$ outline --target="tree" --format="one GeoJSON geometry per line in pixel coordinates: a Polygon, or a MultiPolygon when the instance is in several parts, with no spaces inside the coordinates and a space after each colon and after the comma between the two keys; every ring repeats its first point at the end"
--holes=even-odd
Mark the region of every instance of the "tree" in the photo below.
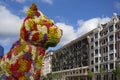
{"type": "Polygon", "coordinates": [[[45,76],[43,76],[43,80],[57,80],[58,78],[62,78],[62,73],[50,73],[45,76]]]}
{"type": "Polygon", "coordinates": [[[47,80],[48,79],[47,75],[45,76],[43,76],[43,80],[47,80]]]}
{"type": "Polygon", "coordinates": [[[88,76],[89,80],[92,80],[93,74],[94,73],[90,70],[88,70],[88,76]]]}
{"type": "Polygon", "coordinates": [[[52,76],[52,80],[55,80],[63,78],[62,77],[62,73],[54,73],[50,76],[52,76]]]}
{"type": "Polygon", "coordinates": [[[51,75],[52,79],[53,80],[57,78],[59,76],[55,73],[51,75]]]}
{"type": "Polygon", "coordinates": [[[57,74],[55,73],[49,73],[51,74],[47,74],[47,79],[50,80],[55,80],[57,78],[57,74]]]}
{"type": "Polygon", "coordinates": [[[113,75],[114,73],[117,79],[118,80],[120,80],[120,65],[118,64],[116,64],[115,68],[116,69],[112,71],[113,73],[113,75]]]}
{"type": "Polygon", "coordinates": [[[103,76],[104,70],[103,68],[100,68],[100,72],[101,80],[103,80],[103,76]]]}

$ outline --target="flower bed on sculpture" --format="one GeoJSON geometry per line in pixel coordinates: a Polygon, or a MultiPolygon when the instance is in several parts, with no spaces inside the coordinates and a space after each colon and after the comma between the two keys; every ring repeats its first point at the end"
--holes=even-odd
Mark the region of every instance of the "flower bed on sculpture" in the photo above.
{"type": "Polygon", "coordinates": [[[62,30],[57,27],[54,23],[53,20],[48,19],[41,11],[39,11],[36,5],[36,4],[33,3],[29,9],[26,14],[26,17],[23,22],[21,26],[20,32],[20,36],[18,40],[18,41],[15,42],[9,52],[1,59],[0,68],[0,80],[35,80],[40,80],[41,71],[42,65],[42,61],[45,55],[45,51],[48,47],[52,47],[56,46],[60,39],[62,35],[62,30]]]}

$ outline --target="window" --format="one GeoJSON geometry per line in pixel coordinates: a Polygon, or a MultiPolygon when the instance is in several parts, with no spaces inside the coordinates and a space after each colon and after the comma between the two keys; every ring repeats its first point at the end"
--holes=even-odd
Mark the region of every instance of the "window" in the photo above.
{"type": "Polygon", "coordinates": [[[100,56],[100,60],[101,62],[101,58],[100,56]]]}
{"type": "Polygon", "coordinates": [[[105,57],[106,61],[108,60],[108,56],[105,57]]]}
{"type": "Polygon", "coordinates": [[[73,74],[75,74],[75,71],[73,71],[73,74]]]}
{"type": "Polygon", "coordinates": [[[109,46],[109,50],[113,50],[113,44],[110,44],[109,46]]]}
{"type": "Polygon", "coordinates": [[[108,64],[104,65],[106,66],[106,70],[108,70],[108,64]]]}
{"type": "Polygon", "coordinates": [[[95,34],[95,39],[98,38],[98,33],[95,34]]]}
{"type": "Polygon", "coordinates": [[[102,37],[103,36],[103,32],[100,32],[100,36],[102,37]]]}
{"type": "Polygon", "coordinates": [[[95,70],[98,71],[98,66],[95,66],[95,70]]]}
{"type": "Polygon", "coordinates": [[[76,74],[78,74],[78,71],[76,71],[76,74]]]}
{"type": "Polygon", "coordinates": [[[108,38],[102,40],[102,45],[104,45],[107,41],[106,42],[107,39],[108,38]]]}
{"type": "Polygon", "coordinates": [[[95,50],[95,55],[98,55],[98,49],[95,50]]]}
{"type": "Polygon", "coordinates": [[[114,57],[113,53],[109,55],[110,60],[113,60],[114,57]]]}
{"type": "Polygon", "coordinates": [[[109,41],[113,41],[113,35],[110,35],[109,37],[109,41]]]}
{"type": "Polygon", "coordinates": [[[91,64],[94,64],[94,61],[92,59],[91,64]]]}
{"type": "Polygon", "coordinates": [[[117,57],[117,53],[115,53],[115,57],[117,57]]]}
{"type": "Polygon", "coordinates": [[[108,42],[108,38],[106,38],[106,42],[108,42]]]}
{"type": "Polygon", "coordinates": [[[109,28],[109,32],[112,32],[113,30],[113,26],[110,26],[109,28]]]}
{"type": "Polygon", "coordinates": [[[104,47],[106,48],[103,48],[104,53],[107,53],[108,51],[108,47],[104,47]]]}
{"type": "Polygon", "coordinates": [[[94,38],[91,38],[91,42],[95,41],[94,40],[94,38]]]}
{"type": "Polygon", "coordinates": [[[104,53],[107,51],[105,50],[107,49],[103,48],[104,53]]]}
{"type": "Polygon", "coordinates": [[[91,71],[94,72],[94,68],[92,68],[91,71]]]}
{"type": "Polygon", "coordinates": [[[108,47],[106,47],[106,54],[108,51],[108,47]]]}
{"type": "Polygon", "coordinates": [[[98,57],[95,58],[95,63],[98,63],[98,57]]]}
{"type": "Polygon", "coordinates": [[[103,69],[106,70],[106,66],[104,65],[103,64],[103,69]]]}
{"type": "Polygon", "coordinates": [[[120,29],[120,25],[116,25],[118,24],[115,25],[116,29],[120,29]]]}
{"type": "Polygon", "coordinates": [[[110,69],[113,69],[114,68],[114,64],[112,63],[110,63],[110,69]]]}
{"type": "Polygon", "coordinates": [[[81,69],[80,71],[79,69],[79,73],[82,73],[81,69]]]}
{"type": "Polygon", "coordinates": [[[105,35],[109,32],[107,31],[108,30],[104,31],[104,35],[105,35]]]}
{"type": "Polygon", "coordinates": [[[91,49],[93,49],[93,45],[92,44],[91,49]]]}
{"type": "Polygon", "coordinates": [[[104,59],[104,61],[107,61],[108,60],[108,56],[105,56],[104,59]]]}
{"type": "Polygon", "coordinates": [[[98,45],[98,41],[96,41],[95,44],[96,48],[98,45]]]}
{"type": "Polygon", "coordinates": [[[119,31],[117,38],[118,39],[120,39],[120,33],[119,31]]]}
{"type": "Polygon", "coordinates": [[[87,72],[85,71],[87,70],[83,69],[83,73],[87,72]]]}
{"type": "Polygon", "coordinates": [[[95,54],[91,53],[91,57],[95,56],[93,55],[95,54]]]}

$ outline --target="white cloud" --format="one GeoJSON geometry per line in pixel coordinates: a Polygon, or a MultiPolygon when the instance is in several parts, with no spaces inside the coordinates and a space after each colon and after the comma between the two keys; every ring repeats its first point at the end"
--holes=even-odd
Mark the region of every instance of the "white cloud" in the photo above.
{"type": "Polygon", "coordinates": [[[21,12],[26,13],[29,8],[28,6],[24,6],[21,12]]]}
{"type": "Polygon", "coordinates": [[[4,39],[0,39],[0,44],[5,46],[9,44],[11,41],[11,39],[10,38],[6,38],[4,39]]]}
{"type": "Polygon", "coordinates": [[[17,37],[11,38],[12,37],[8,37],[0,39],[0,45],[4,47],[4,52],[5,54],[9,51],[12,46],[13,43],[17,40],[19,39],[17,37]]]}
{"type": "Polygon", "coordinates": [[[120,2],[116,2],[115,5],[116,8],[119,9],[120,9],[120,2]]]}
{"type": "MultiPolygon", "coordinates": [[[[13,14],[7,9],[5,8],[7,7],[1,6],[0,7],[0,44],[5,45],[3,46],[7,45],[11,45],[11,43],[13,43],[15,41],[16,37],[20,37],[17,35],[19,35],[19,31],[23,20],[21,19],[17,16],[13,14]],[[4,38],[4,39],[2,38],[3,36],[4,38]],[[13,39],[14,37],[14,41],[13,39]]],[[[60,22],[56,23],[57,26],[63,30],[63,35],[59,44],[63,46],[64,45],[75,39],[81,35],[82,35],[95,28],[96,28],[98,23],[105,23],[111,19],[107,17],[105,18],[93,18],[85,21],[83,20],[78,20],[78,26],[79,26],[77,30],[77,32],[72,25],[69,25],[65,23],[60,22]]],[[[23,9],[24,12],[27,8],[27,7],[26,5],[23,9]]]]}
{"type": "Polygon", "coordinates": [[[15,36],[19,34],[20,27],[22,22],[22,19],[21,19],[17,16],[13,14],[7,9],[5,8],[7,7],[1,6],[0,7],[0,36],[5,36],[3,37],[8,36],[15,36]]]}
{"type": "Polygon", "coordinates": [[[84,24],[84,20],[78,20],[77,24],[79,25],[77,26],[82,26],[84,24]]]}
{"type": "Polygon", "coordinates": [[[111,20],[109,19],[111,18],[105,17],[107,18],[93,18],[86,21],[82,20],[78,20],[77,24],[78,24],[79,27],[77,28],[77,32],[72,25],[68,25],[64,23],[59,23],[61,22],[55,24],[57,25],[57,26],[63,30],[63,35],[60,42],[58,46],[62,45],[60,46],[62,46],[77,38],[78,37],[79,37],[84,34],[96,28],[99,23],[103,24],[111,20]]]}
{"type": "Polygon", "coordinates": [[[53,4],[53,0],[41,0],[44,2],[49,4],[53,4]]]}
{"type": "Polygon", "coordinates": [[[5,48],[5,52],[9,50],[8,48],[10,48],[10,47],[14,41],[18,40],[20,28],[23,20],[21,19],[17,16],[13,14],[5,7],[0,5],[0,45],[1,45],[5,48]]]}
{"type": "Polygon", "coordinates": [[[73,27],[73,26],[65,24],[66,23],[56,23],[57,26],[63,30],[63,35],[59,44],[62,45],[66,44],[71,41],[75,39],[76,37],[77,39],[77,36],[73,27]]]}
{"type": "Polygon", "coordinates": [[[16,2],[21,3],[25,2],[27,0],[16,0],[16,2]]]}
{"type": "Polygon", "coordinates": [[[60,16],[59,16],[54,17],[60,22],[67,22],[65,18],[60,16]]]}
{"type": "Polygon", "coordinates": [[[93,18],[89,20],[85,21],[81,20],[78,20],[78,23],[79,27],[77,31],[77,35],[80,36],[94,29],[98,26],[99,23],[103,24],[111,20],[109,19],[111,18],[105,17],[107,18],[93,18]]]}

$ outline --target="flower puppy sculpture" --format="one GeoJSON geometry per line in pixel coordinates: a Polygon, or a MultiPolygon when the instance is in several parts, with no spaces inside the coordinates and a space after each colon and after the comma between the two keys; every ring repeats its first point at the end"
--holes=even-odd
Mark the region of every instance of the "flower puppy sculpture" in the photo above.
{"type": "Polygon", "coordinates": [[[30,7],[26,14],[26,17],[23,22],[20,31],[20,36],[19,40],[15,42],[10,50],[2,59],[0,65],[0,80],[40,80],[41,71],[42,65],[42,61],[45,55],[45,51],[48,47],[52,47],[56,46],[60,39],[62,35],[62,30],[57,27],[52,20],[49,19],[39,11],[36,5],[36,4],[33,3],[30,7]]]}

